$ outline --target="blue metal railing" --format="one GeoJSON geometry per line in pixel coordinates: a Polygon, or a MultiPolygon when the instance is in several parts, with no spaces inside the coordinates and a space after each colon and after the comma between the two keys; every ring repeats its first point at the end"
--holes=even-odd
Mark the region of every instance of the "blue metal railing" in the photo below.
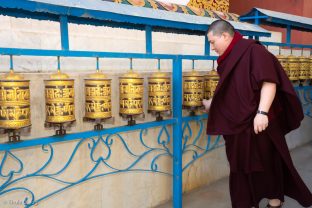
{"type": "Polygon", "coordinates": [[[107,129],[96,132],[94,131],[71,134],[61,137],[51,137],[24,141],[14,144],[1,144],[0,148],[3,153],[3,157],[0,164],[0,176],[2,180],[0,187],[0,196],[17,191],[24,191],[26,196],[24,200],[25,207],[30,207],[52,196],[69,188],[93,179],[119,173],[128,172],[147,172],[158,173],[172,176],[171,170],[164,170],[157,164],[159,159],[164,157],[173,158],[172,148],[169,146],[171,139],[168,128],[176,123],[175,119],[169,119],[161,122],[151,122],[137,125],[133,127],[122,127],[107,129]],[[48,159],[33,172],[29,167],[24,165],[29,164],[11,150],[29,147],[35,147],[40,145],[43,154],[48,154],[48,156],[42,155],[34,148],[24,150],[30,154],[47,158],[48,159]],[[88,148],[89,153],[85,163],[89,163],[89,169],[78,178],[72,177],[69,179],[64,176],[70,171],[70,166],[77,158],[79,153],[84,146],[88,148]],[[67,151],[71,153],[67,159],[62,159],[62,163],[60,168],[50,169],[47,167],[56,161],[54,154],[57,148],[56,143],[63,143],[69,141],[76,142],[73,149],[67,151]],[[31,181],[39,177],[43,181],[56,182],[59,184],[58,188],[43,192],[38,197],[35,190],[30,188],[25,185],[18,183],[25,180],[31,181]],[[118,167],[111,163],[111,158],[120,156],[112,151],[114,145],[117,141],[122,144],[123,151],[127,153],[131,159],[130,164],[123,165],[126,167],[118,167]],[[121,134],[132,131],[139,130],[137,138],[131,138],[130,142],[133,143],[136,139],[143,150],[138,153],[131,149],[126,139],[121,134]],[[155,138],[148,137],[148,130],[158,128],[158,135],[152,146],[150,140],[155,138]],[[15,161],[15,166],[10,165],[9,171],[3,168],[7,166],[8,158],[15,161]],[[144,168],[140,168],[140,164],[149,159],[149,167],[144,168]],[[104,151],[105,155],[99,155],[95,153],[98,147],[104,151]],[[106,171],[98,168],[103,165],[106,171]],[[24,172],[25,168],[29,172],[24,172]],[[151,160],[148,156],[152,156],[151,160]]]}
{"type": "MultiPolygon", "coordinates": [[[[0,55],[10,55],[11,59],[10,64],[13,69],[13,61],[12,56],[43,56],[66,57],[93,57],[97,59],[97,68],[99,68],[98,61],[99,58],[120,58],[143,59],[168,59],[172,61],[172,78],[173,114],[172,118],[159,122],[148,122],[129,127],[130,126],[121,126],[107,129],[100,131],[92,131],[70,134],[60,137],[51,137],[34,139],[15,143],[0,144],[0,151],[3,155],[0,165],[0,176],[3,182],[0,186],[0,197],[14,191],[23,191],[29,195],[24,200],[26,208],[32,206],[62,191],[86,181],[96,178],[123,172],[132,172],[137,171],[158,173],[167,175],[173,178],[173,208],[182,208],[182,175],[183,171],[190,167],[196,160],[215,148],[221,147],[223,143],[219,136],[213,137],[205,134],[205,130],[204,120],[207,119],[207,115],[182,117],[182,60],[217,60],[216,56],[210,56],[210,46],[207,37],[205,37],[204,55],[158,54],[153,54],[152,37],[153,27],[140,21],[140,27],[144,26],[146,41],[146,53],[125,53],[93,51],[74,51],[70,50],[68,28],[68,18],[63,14],[59,16],[61,40],[61,50],[28,49],[16,48],[0,48],[0,55]],[[86,145],[89,151],[88,160],[92,164],[92,168],[81,177],[71,181],[60,178],[67,171],[69,166],[83,145],[86,145]],[[36,147],[41,147],[42,153],[49,154],[45,163],[36,170],[30,172],[24,173],[25,161],[14,152],[21,149],[32,152],[36,147]],[[56,181],[64,186],[38,197],[34,190],[18,185],[18,182],[25,180],[33,179],[38,177],[56,181]],[[65,142],[76,142],[72,150],[68,150],[70,155],[59,170],[50,173],[46,172],[48,165],[52,163],[54,158],[54,153],[57,149],[56,144],[65,142]],[[125,150],[133,160],[132,163],[122,168],[111,165],[109,161],[113,154],[112,148],[116,140],[120,141],[125,150]],[[130,140],[136,139],[144,150],[139,154],[134,152],[127,143],[126,139],[122,134],[127,132],[138,133],[137,137],[130,140]],[[166,157],[172,160],[172,171],[163,169],[156,163],[161,157],[166,157]],[[155,146],[151,146],[146,143],[146,139],[150,129],[154,129],[158,128],[158,138],[148,138],[155,140],[155,146]],[[147,168],[137,168],[135,167],[150,154],[155,154],[151,160],[147,168]],[[17,163],[18,167],[5,171],[4,168],[9,158],[13,159],[17,163]],[[101,145],[104,146],[107,154],[104,156],[95,156],[96,148],[101,145]],[[100,165],[103,165],[110,170],[106,172],[95,172],[100,165]],[[191,126],[198,126],[199,130],[195,132],[191,126]],[[200,144],[200,138],[204,138],[204,142],[200,144]],[[191,156],[183,162],[182,158],[191,156]],[[169,128],[172,128],[172,134],[170,134],[169,128]]],[[[306,115],[311,116],[311,86],[295,87],[302,102],[306,115]]],[[[288,46],[286,47],[312,48],[312,46],[293,44],[267,43],[267,45],[288,46]]],[[[252,36],[256,34],[250,30],[243,35],[252,36]]],[[[49,15],[44,18],[49,19],[49,15]]],[[[91,18],[90,20],[86,23],[92,22],[91,18]]],[[[13,15],[18,13],[11,12],[13,15]]]]}

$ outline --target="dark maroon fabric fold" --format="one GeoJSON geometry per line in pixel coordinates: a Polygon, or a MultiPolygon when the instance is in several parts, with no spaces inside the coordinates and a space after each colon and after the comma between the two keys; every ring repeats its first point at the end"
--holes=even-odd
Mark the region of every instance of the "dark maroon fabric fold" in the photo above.
{"type": "Polygon", "coordinates": [[[239,32],[235,31],[233,38],[230,44],[222,55],[217,59],[217,63],[220,64],[229,54],[232,50],[234,46],[237,42],[243,38],[243,37],[239,32]]]}
{"type": "Polygon", "coordinates": [[[267,51],[265,47],[253,40],[240,39],[233,47],[231,51],[220,63],[217,70],[220,76],[220,79],[213,97],[209,113],[207,125],[207,134],[216,135],[224,135],[226,151],[230,166],[230,190],[232,205],[235,208],[249,208],[253,206],[257,207],[259,202],[263,198],[277,198],[283,201],[285,195],[295,199],[304,207],[312,206],[312,195],[294,167],[285,139],[285,135],[292,130],[298,128],[304,116],[300,101],[295,92],[293,87],[284,70],[274,55],[267,51]],[[269,82],[276,83],[277,89],[275,97],[269,111],[269,125],[267,129],[259,134],[255,134],[253,128],[253,120],[257,111],[260,99],[260,94],[263,82],[269,82]]]}

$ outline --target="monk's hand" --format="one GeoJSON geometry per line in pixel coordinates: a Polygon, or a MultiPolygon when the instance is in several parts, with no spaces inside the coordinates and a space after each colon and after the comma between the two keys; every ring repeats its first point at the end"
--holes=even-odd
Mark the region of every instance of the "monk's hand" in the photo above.
{"type": "Polygon", "coordinates": [[[256,134],[257,134],[265,130],[268,126],[268,116],[266,115],[260,114],[256,114],[255,118],[254,119],[254,130],[256,134]]]}
{"type": "Polygon", "coordinates": [[[204,111],[207,112],[209,112],[210,107],[212,99],[207,100],[205,99],[204,98],[202,102],[204,107],[205,107],[204,111]]]}

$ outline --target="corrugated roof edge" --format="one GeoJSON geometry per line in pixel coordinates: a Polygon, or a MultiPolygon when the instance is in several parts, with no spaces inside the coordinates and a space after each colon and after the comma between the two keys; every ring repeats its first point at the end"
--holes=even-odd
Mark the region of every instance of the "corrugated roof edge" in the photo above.
{"type": "MultiPolygon", "coordinates": [[[[47,19],[57,21],[57,16],[62,15],[66,15],[69,17],[69,21],[82,24],[95,24],[102,25],[99,21],[104,21],[109,23],[108,26],[116,27],[125,27],[135,29],[144,29],[143,25],[149,25],[158,28],[164,32],[168,31],[176,33],[187,33],[202,34],[207,30],[209,25],[215,18],[202,17],[165,11],[153,11],[153,9],[136,7],[128,5],[116,5],[115,3],[96,0],[73,1],[71,0],[33,0],[29,1],[17,0],[12,1],[8,0],[2,0],[0,3],[0,7],[2,7],[1,13],[5,15],[21,17],[26,17],[40,19],[47,19]],[[129,23],[124,26],[123,23],[129,23]]],[[[256,25],[244,23],[231,22],[236,29],[240,30],[245,35],[270,36],[270,33],[262,28],[256,25]]]]}
{"type": "Polygon", "coordinates": [[[252,10],[245,14],[240,16],[240,20],[243,21],[250,22],[254,22],[254,19],[251,18],[256,16],[255,15],[255,14],[258,10],[258,16],[262,17],[260,21],[260,24],[273,26],[285,28],[288,24],[289,25],[294,29],[302,31],[312,31],[312,18],[305,17],[296,15],[279,12],[255,7],[252,10]]]}

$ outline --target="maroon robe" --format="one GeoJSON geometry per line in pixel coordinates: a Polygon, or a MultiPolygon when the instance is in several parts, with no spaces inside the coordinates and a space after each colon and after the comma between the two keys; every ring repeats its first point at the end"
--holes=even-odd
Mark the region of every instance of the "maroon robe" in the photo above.
{"type": "Polygon", "coordinates": [[[300,102],[286,74],[276,58],[263,47],[260,43],[253,40],[240,39],[234,46],[230,53],[220,64],[217,69],[220,76],[220,80],[211,103],[207,127],[207,134],[224,135],[227,156],[230,166],[230,191],[232,206],[236,208],[249,208],[253,206],[258,207],[259,201],[263,198],[267,198],[272,199],[277,198],[284,202],[284,194],[296,200],[302,205],[307,207],[312,205],[312,195],[300,177],[293,165],[285,139],[285,134],[299,127],[304,116],[300,102]],[[259,105],[261,88],[263,82],[271,82],[277,84],[277,90],[276,95],[269,111],[269,125],[266,130],[258,134],[254,134],[253,121],[259,105]]]}

